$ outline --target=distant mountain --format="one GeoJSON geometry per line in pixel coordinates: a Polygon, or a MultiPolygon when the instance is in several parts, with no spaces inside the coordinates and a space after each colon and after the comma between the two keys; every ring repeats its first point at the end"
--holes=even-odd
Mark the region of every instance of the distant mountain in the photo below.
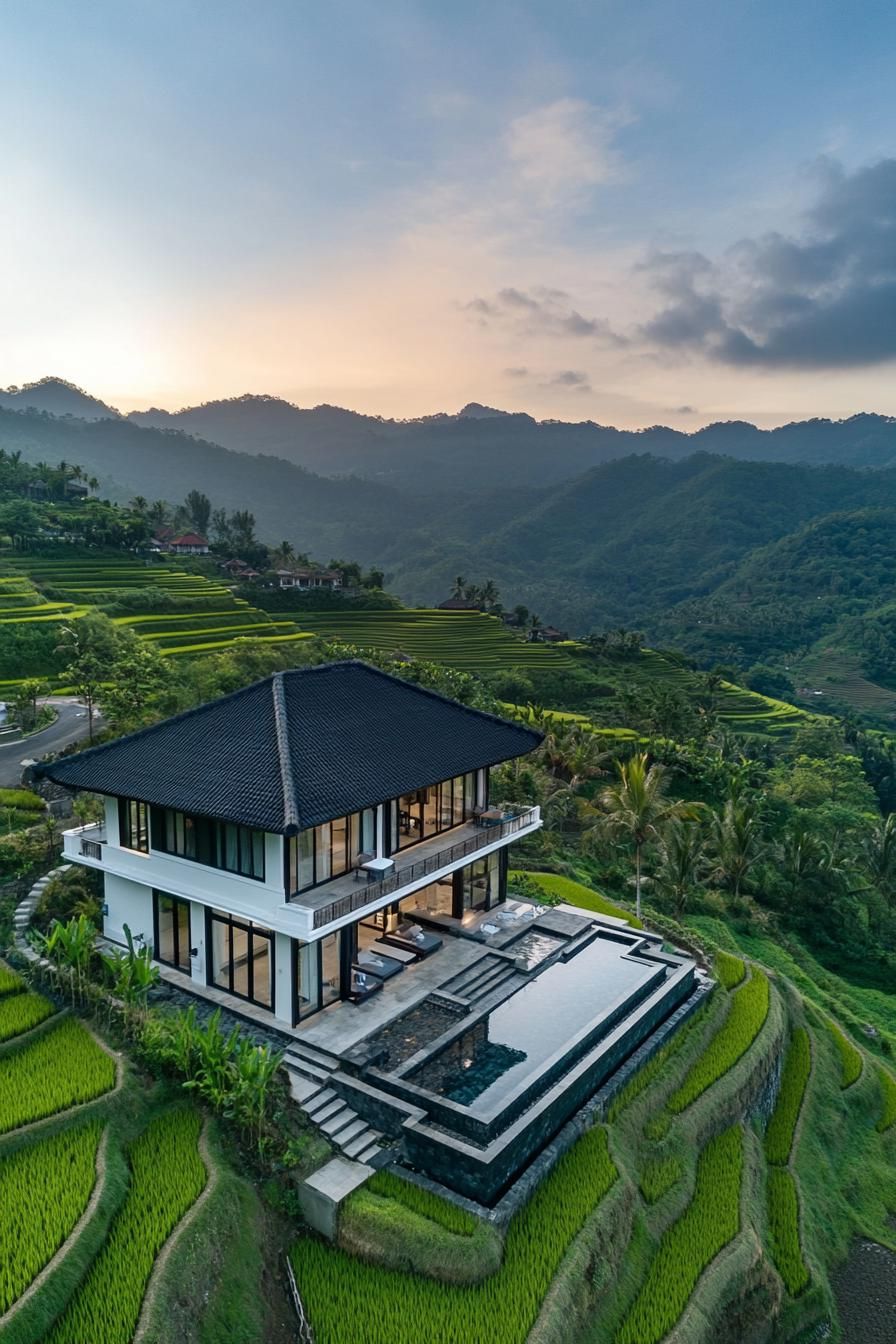
{"type": "Polygon", "coordinates": [[[136,424],[184,430],[241,452],[272,453],[324,475],[350,473],[389,482],[403,489],[459,488],[472,477],[484,488],[499,488],[510,480],[524,486],[553,485],[613,459],[639,452],[681,460],[697,451],[768,462],[837,463],[858,467],[882,468],[896,465],[896,419],[867,413],[841,421],[817,419],[765,430],[744,422],[719,422],[689,435],[662,425],[632,432],[587,422],[537,421],[530,416],[470,403],[457,414],[438,414],[411,420],[389,420],[325,405],[305,410],[277,397],[249,396],[213,402],[172,413],[158,410],[130,414],[136,424]]]}
{"type": "MultiPolygon", "coordinates": [[[[555,624],[578,632],[621,624],[699,651],[701,624],[717,592],[730,608],[747,577],[757,549],[781,541],[782,553],[768,561],[766,583],[779,582],[780,592],[768,602],[806,605],[811,587],[811,556],[804,558],[791,587],[787,568],[797,560],[782,542],[806,525],[843,511],[875,510],[875,527],[865,527],[845,578],[846,592],[863,565],[876,564],[887,522],[877,522],[877,510],[896,509],[896,470],[857,471],[843,467],[756,463],[698,453],[681,461],[634,455],[604,465],[553,489],[519,493],[510,516],[489,509],[494,496],[484,496],[471,514],[464,505],[440,512],[435,546],[431,535],[401,534],[375,559],[394,575],[395,589],[412,601],[427,601],[446,591],[455,572],[477,581],[491,576],[510,601],[524,603],[555,624]]],[[[829,586],[835,582],[837,539],[832,540],[824,571],[829,586]]],[[[850,524],[835,531],[842,541],[850,524]]]]}
{"type": "Polygon", "coordinates": [[[46,377],[36,382],[0,390],[0,408],[15,410],[34,410],[56,416],[72,416],[91,421],[100,419],[120,417],[120,412],[90,395],[72,383],[56,377],[46,377]]]}
{"type": "Polygon", "coordinates": [[[266,456],[250,456],[174,431],[142,428],[126,419],[87,420],[0,409],[0,449],[21,452],[24,460],[76,463],[99,480],[99,495],[122,503],[137,495],[179,503],[193,487],[208,493],[215,507],[250,510],[256,515],[259,535],[273,542],[285,538],[325,559],[362,556],[407,525],[407,497],[375,482],[319,477],[294,464],[266,456]]]}

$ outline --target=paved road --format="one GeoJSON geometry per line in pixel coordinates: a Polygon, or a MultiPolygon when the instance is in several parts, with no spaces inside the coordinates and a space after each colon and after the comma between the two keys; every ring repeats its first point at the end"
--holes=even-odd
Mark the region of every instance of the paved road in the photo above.
{"type": "Polygon", "coordinates": [[[23,759],[38,759],[49,752],[56,751],[87,736],[88,728],[85,708],[80,702],[68,697],[52,697],[43,702],[51,705],[58,710],[58,719],[44,730],[21,741],[0,746],[0,787],[17,787],[21,781],[22,768],[21,763],[23,759]]]}

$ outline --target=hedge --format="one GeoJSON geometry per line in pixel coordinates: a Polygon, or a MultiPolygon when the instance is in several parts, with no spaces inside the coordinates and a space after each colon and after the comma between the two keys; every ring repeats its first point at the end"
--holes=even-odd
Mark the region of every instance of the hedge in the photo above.
{"type": "Polygon", "coordinates": [[[704,1269],[736,1235],[740,1226],[740,1195],[743,1160],[743,1136],[739,1126],[733,1126],[709,1142],[698,1160],[694,1195],[685,1212],[665,1233],[648,1270],[646,1278],[616,1336],[617,1344],[658,1344],[678,1321],[704,1269]]]}
{"type": "Polygon", "coordinates": [[[809,1283],[809,1273],[802,1256],[799,1232],[799,1206],[796,1185],[791,1172],[787,1168],[776,1167],[769,1169],[767,1190],[769,1225],[769,1246],[772,1257],[790,1296],[797,1296],[809,1283]]]}
{"type": "Polygon", "coordinates": [[[93,1100],[114,1087],[116,1076],[115,1063],[78,1021],[69,1017],[45,1034],[0,1060],[0,1133],[5,1133],[22,1125],[50,1116],[77,1104],[93,1100]]]}
{"type": "Polygon", "coordinates": [[[0,1160],[0,1313],[5,1312],[19,1297],[65,1241],[86,1208],[96,1180],[96,1157],[102,1131],[101,1123],[92,1121],[20,1148],[0,1160]]]}
{"type": "Polygon", "coordinates": [[[157,1256],[169,1236],[204,1188],[208,1174],[197,1147],[201,1123],[198,1111],[179,1109],[158,1115],[134,1143],[130,1153],[132,1181],[124,1204],[115,1219],[106,1240],[71,1302],[46,1337],[45,1344],[73,1344],[74,1340],[92,1344],[129,1344],[137,1324],[148,1281],[157,1256]]]}
{"type": "Polygon", "coordinates": [[[307,1236],[299,1241],[290,1253],[299,1288],[308,1311],[317,1344],[421,1344],[462,1341],[466,1344],[523,1344],[536,1320],[542,1300],[573,1237],[616,1179],[617,1172],[608,1151],[606,1130],[597,1127],[584,1135],[564,1156],[509,1225],[502,1268],[478,1286],[459,1287],[368,1265],[307,1236]]]}
{"type": "Polygon", "coordinates": [[[29,992],[9,995],[0,1000],[0,1042],[4,1042],[31,1029],[47,1019],[56,1011],[53,1004],[42,995],[29,992]]]}
{"type": "Polygon", "coordinates": [[[743,959],[733,954],[720,949],[716,954],[714,960],[714,966],[716,974],[720,982],[727,991],[731,991],[741,984],[745,977],[746,971],[746,966],[743,959]]]}
{"type": "Polygon", "coordinates": [[[670,1111],[677,1114],[683,1111],[735,1065],[752,1044],[762,1027],[768,1014],[770,998],[768,978],[754,966],[750,979],[732,994],[729,1014],[704,1051],[691,1067],[680,1086],[669,1098],[668,1105],[670,1111]]]}
{"type": "Polygon", "coordinates": [[[796,1126],[811,1068],[811,1054],[809,1036],[805,1028],[799,1026],[793,1032],[784,1065],[778,1097],[766,1131],[764,1143],[767,1161],[774,1165],[786,1165],[790,1157],[796,1126]]]}

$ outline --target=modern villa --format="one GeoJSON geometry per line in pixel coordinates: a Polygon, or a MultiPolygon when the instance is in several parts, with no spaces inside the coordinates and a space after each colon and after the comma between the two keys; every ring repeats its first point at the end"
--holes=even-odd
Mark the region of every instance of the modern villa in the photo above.
{"type": "Polygon", "coordinates": [[[541,736],[527,727],[481,712],[356,660],[280,673],[152,727],[40,768],[57,784],[105,796],[105,822],[65,832],[65,857],[104,874],[103,934],[111,943],[125,942],[125,930],[152,948],[164,980],[240,1012],[293,1040],[286,1062],[295,1072],[293,1092],[347,1156],[367,1161],[384,1134],[398,1142],[405,1160],[472,1199],[492,1201],[606,1079],[695,992],[694,962],[663,950],[661,940],[619,920],[565,907],[553,909],[508,896],[508,849],[541,827],[539,807],[506,806],[492,796],[490,770],[531,752],[541,736]]]}

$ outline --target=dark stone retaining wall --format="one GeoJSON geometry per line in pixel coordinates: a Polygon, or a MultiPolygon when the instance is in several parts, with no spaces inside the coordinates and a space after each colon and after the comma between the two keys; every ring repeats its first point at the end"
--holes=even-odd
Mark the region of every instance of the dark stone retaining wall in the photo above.
{"type": "MultiPolygon", "coordinates": [[[[476,1150],[447,1134],[439,1136],[438,1153],[433,1154],[434,1140],[425,1140],[425,1151],[416,1151],[418,1163],[433,1173],[432,1177],[398,1163],[391,1168],[407,1179],[502,1227],[521,1208],[559,1159],[595,1122],[603,1119],[613,1100],[641,1067],[649,1061],[679,1027],[702,1005],[715,983],[702,977],[688,998],[673,1011],[589,1099],[586,1085],[573,1090],[570,1106],[580,1108],[571,1118],[558,1117],[559,1106],[538,1116],[523,1148],[511,1141],[501,1170],[505,1173],[498,1181],[482,1180],[484,1150],[476,1150]],[[458,1184],[459,1165],[466,1158],[466,1165],[482,1182],[460,1194],[446,1183],[449,1178],[458,1184]],[[483,1203],[487,1183],[496,1194],[528,1155],[532,1160],[491,1208],[483,1203]]],[[[368,1121],[393,1136],[403,1135],[405,1152],[409,1162],[415,1162],[409,1135],[418,1134],[427,1117],[417,1108],[404,1105],[362,1082],[336,1074],[331,1083],[368,1121]],[[399,1107],[407,1112],[402,1118],[399,1107]]]]}

